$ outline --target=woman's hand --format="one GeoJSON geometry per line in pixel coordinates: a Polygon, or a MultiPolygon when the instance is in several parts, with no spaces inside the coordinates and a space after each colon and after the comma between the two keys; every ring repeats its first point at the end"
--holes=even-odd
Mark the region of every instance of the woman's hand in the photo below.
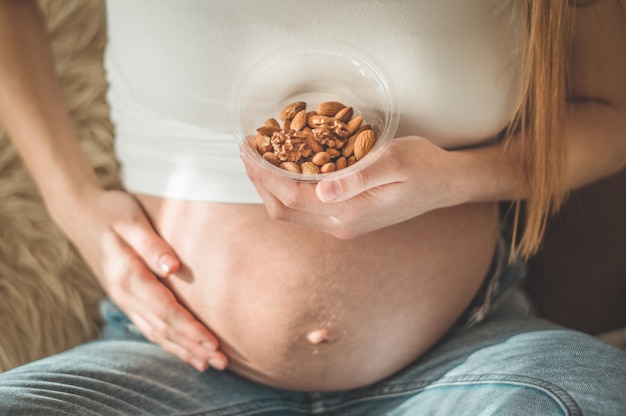
{"type": "Polygon", "coordinates": [[[209,365],[222,370],[227,362],[225,355],[218,350],[218,339],[182,305],[161,279],[173,278],[180,267],[180,263],[171,247],[161,239],[150,223],[139,203],[130,195],[124,192],[97,189],[82,195],[77,203],[72,203],[64,215],[55,217],[97,276],[106,291],[112,299],[127,315],[147,338],[201,371],[205,371],[209,365]]]}
{"type": "Polygon", "coordinates": [[[79,250],[113,300],[129,317],[146,337],[200,370],[205,370],[210,360],[213,367],[222,368],[226,365],[226,357],[216,349],[218,340],[178,302],[174,295],[155,274],[165,279],[175,273],[180,265],[172,249],[158,236],[135,199],[123,192],[103,190],[90,162],[83,152],[54,69],[54,61],[45,24],[36,1],[0,1],[0,83],[2,90],[0,97],[0,120],[37,183],[50,213],[79,250]]]}
{"type": "Polygon", "coordinates": [[[453,181],[462,173],[454,158],[454,152],[447,151],[420,137],[395,138],[386,151],[375,161],[362,171],[336,180],[324,180],[317,184],[296,182],[270,173],[256,165],[243,151],[242,156],[248,174],[264,202],[271,217],[277,219],[321,230],[340,238],[352,238],[414,217],[435,209],[456,205],[465,202],[462,192],[453,188],[453,181]]]}

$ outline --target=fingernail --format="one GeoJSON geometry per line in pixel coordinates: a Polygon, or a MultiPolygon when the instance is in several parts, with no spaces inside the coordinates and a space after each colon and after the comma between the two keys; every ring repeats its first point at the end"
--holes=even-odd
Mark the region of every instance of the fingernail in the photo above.
{"type": "Polygon", "coordinates": [[[219,370],[224,370],[226,366],[225,362],[222,359],[218,358],[211,358],[208,360],[208,364],[212,367],[219,370]]]}
{"type": "Polygon", "coordinates": [[[202,361],[196,358],[192,358],[191,360],[191,364],[199,371],[202,372],[206,371],[207,367],[207,364],[206,364],[202,361]]]}
{"type": "Polygon", "coordinates": [[[319,186],[319,195],[320,199],[324,202],[330,202],[336,199],[340,194],[340,187],[337,181],[328,181],[326,182],[320,182],[318,186],[319,186]]]}
{"type": "Polygon", "coordinates": [[[161,256],[160,256],[157,262],[158,266],[163,273],[169,273],[178,265],[178,261],[176,258],[169,254],[165,254],[161,256]]]}
{"type": "Polygon", "coordinates": [[[212,352],[216,351],[217,349],[217,348],[213,343],[206,341],[204,342],[202,342],[201,345],[206,349],[212,352]]]}

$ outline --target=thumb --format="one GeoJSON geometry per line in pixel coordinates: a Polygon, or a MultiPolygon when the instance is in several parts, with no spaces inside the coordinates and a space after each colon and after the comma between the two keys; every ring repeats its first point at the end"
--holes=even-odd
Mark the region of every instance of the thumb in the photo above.
{"type": "Polygon", "coordinates": [[[323,202],[338,202],[345,199],[345,192],[343,192],[343,187],[339,180],[323,180],[318,183],[316,187],[316,193],[319,199],[323,202]]]}
{"type": "Polygon", "coordinates": [[[366,168],[346,176],[336,179],[321,180],[316,186],[316,196],[323,202],[341,202],[347,200],[365,192],[373,188],[397,181],[393,169],[388,168],[385,163],[374,163],[366,168]]]}

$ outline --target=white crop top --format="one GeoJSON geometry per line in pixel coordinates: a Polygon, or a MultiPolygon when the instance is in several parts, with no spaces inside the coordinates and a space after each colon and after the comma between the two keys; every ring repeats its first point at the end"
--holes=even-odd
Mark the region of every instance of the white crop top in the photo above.
{"type": "Polygon", "coordinates": [[[241,72],[268,52],[293,42],[339,39],[369,53],[389,73],[396,90],[401,119],[396,137],[419,134],[446,148],[474,144],[494,136],[506,125],[515,110],[519,96],[523,20],[517,6],[520,0],[257,0],[107,0],[108,42],[105,59],[109,87],[108,97],[116,138],[116,155],[121,164],[123,182],[128,191],[172,198],[216,202],[257,203],[261,201],[246,175],[230,125],[233,85],[241,72]]]}

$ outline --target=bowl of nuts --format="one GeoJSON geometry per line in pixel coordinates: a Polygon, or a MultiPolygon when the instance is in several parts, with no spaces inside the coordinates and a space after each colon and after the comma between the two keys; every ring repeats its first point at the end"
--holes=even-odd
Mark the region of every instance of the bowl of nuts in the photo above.
{"type": "Polygon", "coordinates": [[[242,78],[237,88],[232,117],[233,132],[243,151],[265,168],[284,177],[300,181],[315,182],[325,178],[348,175],[364,168],[380,154],[394,137],[399,119],[393,88],[388,77],[378,64],[353,47],[335,42],[333,46],[321,44],[319,48],[299,44],[283,48],[266,56],[254,65],[242,78]]]}

